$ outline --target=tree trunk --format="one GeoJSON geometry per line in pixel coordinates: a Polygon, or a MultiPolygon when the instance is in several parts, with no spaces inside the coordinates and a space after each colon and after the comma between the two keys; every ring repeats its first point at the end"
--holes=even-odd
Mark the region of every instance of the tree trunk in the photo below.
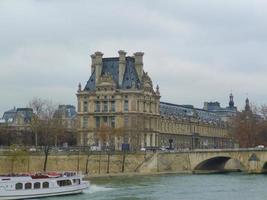
{"type": "Polygon", "coordinates": [[[36,130],[35,132],[35,147],[39,146],[38,145],[38,135],[36,130]]]}
{"type": "Polygon", "coordinates": [[[88,174],[88,168],[89,158],[90,154],[88,154],[87,157],[86,163],[86,167],[85,174],[88,174]]]}
{"type": "Polygon", "coordinates": [[[107,174],[109,174],[110,162],[110,152],[108,152],[108,156],[107,169],[107,174]]]}
{"type": "Polygon", "coordinates": [[[121,172],[124,173],[125,162],[125,158],[126,156],[124,151],[123,153],[122,164],[122,168],[121,172]]]}
{"type": "Polygon", "coordinates": [[[45,146],[45,151],[44,149],[45,153],[45,159],[43,169],[44,172],[46,172],[47,165],[47,161],[49,153],[49,146],[45,146]]]}
{"type": "Polygon", "coordinates": [[[98,174],[100,174],[101,166],[101,152],[100,150],[99,157],[99,161],[98,170],[98,174]]]}
{"type": "Polygon", "coordinates": [[[81,150],[79,146],[78,158],[77,161],[77,172],[79,172],[80,168],[80,152],[81,150]]]}

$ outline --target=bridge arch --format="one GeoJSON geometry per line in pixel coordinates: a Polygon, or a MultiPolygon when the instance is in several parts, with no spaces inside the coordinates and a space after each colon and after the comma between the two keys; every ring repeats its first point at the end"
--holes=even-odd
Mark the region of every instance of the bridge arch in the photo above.
{"type": "Polygon", "coordinates": [[[262,170],[261,168],[261,173],[267,174],[267,163],[266,161],[263,165],[262,170]]]}
{"type": "MultiPolygon", "coordinates": [[[[217,157],[212,157],[202,161],[198,164],[197,164],[193,170],[194,173],[218,173],[232,171],[244,171],[245,169],[244,165],[238,160],[229,156],[215,156],[217,157]],[[230,161],[230,160],[233,162],[231,167],[226,169],[225,167],[228,161],[230,161]],[[232,166],[235,164],[237,166],[232,166]]],[[[267,163],[266,166],[267,167],[267,163]]],[[[266,169],[267,172],[267,168],[266,169]]]]}

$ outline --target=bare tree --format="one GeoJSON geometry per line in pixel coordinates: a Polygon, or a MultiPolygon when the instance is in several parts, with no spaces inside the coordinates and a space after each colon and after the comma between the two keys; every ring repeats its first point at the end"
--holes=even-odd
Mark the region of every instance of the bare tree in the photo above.
{"type": "Polygon", "coordinates": [[[110,157],[112,153],[115,149],[115,138],[120,138],[123,136],[124,132],[124,128],[120,127],[121,128],[115,128],[111,127],[106,124],[104,124],[97,130],[96,134],[101,146],[101,148],[107,152],[107,171],[105,172],[109,173],[110,165],[110,157]]]}
{"type": "Polygon", "coordinates": [[[30,125],[31,128],[35,136],[35,146],[38,146],[38,134],[42,117],[43,116],[46,103],[46,100],[40,99],[42,98],[35,97],[30,101],[28,106],[33,109],[34,114],[31,120],[30,125]]]}
{"type": "Polygon", "coordinates": [[[52,146],[57,146],[57,139],[59,135],[63,135],[65,131],[64,132],[64,127],[61,119],[54,116],[56,109],[56,107],[51,101],[45,100],[39,98],[35,98],[28,104],[33,107],[34,112],[34,116],[32,121],[31,123],[31,127],[35,134],[35,145],[39,145],[43,146],[43,150],[45,155],[44,165],[43,166],[43,170],[46,171],[47,165],[47,160],[52,146]]]}
{"type": "Polygon", "coordinates": [[[244,111],[237,114],[235,118],[233,119],[232,130],[234,139],[239,143],[240,147],[244,147],[246,148],[250,147],[254,147],[261,144],[263,145],[267,145],[267,110],[266,106],[262,106],[259,110],[259,108],[255,106],[253,106],[253,109],[248,111],[244,111]]]}

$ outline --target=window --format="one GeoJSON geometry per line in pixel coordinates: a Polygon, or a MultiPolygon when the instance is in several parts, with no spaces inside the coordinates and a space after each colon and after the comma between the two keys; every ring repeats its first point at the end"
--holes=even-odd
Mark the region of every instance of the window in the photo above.
{"type": "Polygon", "coordinates": [[[143,112],[146,112],[146,105],[144,101],[143,104],[143,112]]]}
{"type": "Polygon", "coordinates": [[[106,116],[104,116],[103,119],[104,124],[107,125],[108,123],[108,117],[106,116]]]}
{"type": "Polygon", "coordinates": [[[88,112],[88,103],[89,102],[85,101],[83,103],[83,112],[88,112]]]}
{"type": "Polygon", "coordinates": [[[128,127],[129,121],[129,119],[127,115],[125,118],[124,116],[124,126],[127,127],[128,127]]]}
{"type": "Polygon", "coordinates": [[[124,103],[124,111],[127,111],[125,112],[129,111],[128,106],[128,100],[125,100],[124,103]]]}
{"type": "Polygon", "coordinates": [[[23,189],[23,184],[21,183],[16,183],[15,188],[17,189],[15,190],[19,190],[23,189]]]}
{"type": "Polygon", "coordinates": [[[100,117],[95,117],[96,121],[96,128],[100,128],[100,117]]]}
{"type": "Polygon", "coordinates": [[[71,180],[59,180],[61,181],[57,181],[58,186],[62,187],[72,185],[71,180]]]}
{"type": "Polygon", "coordinates": [[[40,189],[41,185],[40,182],[36,182],[35,184],[34,182],[34,189],[40,189]]]}
{"type": "Polygon", "coordinates": [[[115,128],[115,117],[111,117],[111,127],[114,128],[115,128]]]}
{"type": "Polygon", "coordinates": [[[88,117],[84,117],[83,120],[83,128],[88,128],[88,117]]]}
{"type": "Polygon", "coordinates": [[[115,101],[111,101],[111,112],[115,112],[115,101]]]}
{"type": "Polygon", "coordinates": [[[96,102],[95,106],[96,104],[95,111],[96,112],[100,112],[100,102],[98,101],[96,101],[96,102]]]}
{"type": "Polygon", "coordinates": [[[47,182],[43,182],[42,186],[44,187],[42,188],[49,188],[49,183],[47,182]]]}
{"type": "Polygon", "coordinates": [[[108,112],[108,102],[106,101],[104,101],[103,112],[108,112]]]}
{"type": "Polygon", "coordinates": [[[31,189],[32,188],[32,184],[30,183],[26,183],[25,186],[25,191],[27,189],[31,189]]]}
{"type": "Polygon", "coordinates": [[[73,179],[73,184],[78,185],[80,184],[80,179],[73,179]]]}

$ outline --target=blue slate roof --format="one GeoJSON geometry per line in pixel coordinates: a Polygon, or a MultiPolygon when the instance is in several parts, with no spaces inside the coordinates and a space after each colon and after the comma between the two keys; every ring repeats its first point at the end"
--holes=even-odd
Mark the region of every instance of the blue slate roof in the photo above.
{"type": "Polygon", "coordinates": [[[10,121],[8,122],[13,122],[16,116],[16,108],[12,108],[14,109],[9,110],[5,112],[4,111],[3,118],[6,122],[10,121]]]}
{"type": "Polygon", "coordinates": [[[57,117],[62,118],[60,117],[69,118],[74,118],[77,114],[75,107],[76,106],[70,105],[59,105],[58,109],[55,112],[54,117],[57,117]]]}
{"type": "Polygon", "coordinates": [[[196,118],[197,116],[200,120],[210,122],[220,121],[220,118],[216,113],[193,107],[193,106],[184,105],[180,105],[163,102],[160,102],[160,112],[161,116],[166,117],[170,117],[183,118],[194,117],[192,116],[197,115],[196,118]]]}
{"type": "Polygon", "coordinates": [[[33,110],[30,108],[14,108],[14,109],[7,111],[4,113],[3,118],[6,122],[10,122],[11,123],[15,121],[15,120],[18,116],[22,117],[25,123],[29,123],[30,122],[33,115],[33,110]]]}
{"type": "MultiPolygon", "coordinates": [[[[135,61],[133,57],[126,57],[126,65],[125,72],[123,78],[122,84],[123,85],[119,86],[119,59],[118,57],[114,57],[112,58],[103,58],[103,65],[101,75],[111,75],[113,80],[116,84],[117,89],[128,89],[133,88],[140,89],[141,85],[140,82],[134,63],[135,61]]],[[[84,90],[89,91],[95,91],[96,84],[95,81],[96,77],[95,73],[95,69],[85,86],[84,90]]]]}
{"type": "Polygon", "coordinates": [[[95,70],[94,70],[91,76],[87,82],[86,86],[85,86],[84,90],[90,91],[94,91],[95,89],[95,80],[96,82],[95,70]]]}

